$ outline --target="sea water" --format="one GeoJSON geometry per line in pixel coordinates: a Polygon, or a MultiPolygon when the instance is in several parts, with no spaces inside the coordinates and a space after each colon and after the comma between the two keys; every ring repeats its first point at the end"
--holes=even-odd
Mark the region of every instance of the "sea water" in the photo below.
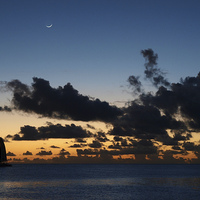
{"type": "Polygon", "coordinates": [[[37,164],[18,164],[11,167],[0,168],[0,199],[13,200],[51,199],[84,200],[150,200],[164,199],[185,200],[200,200],[200,165],[157,165],[109,164],[106,165],[102,164],[37,164]]]}

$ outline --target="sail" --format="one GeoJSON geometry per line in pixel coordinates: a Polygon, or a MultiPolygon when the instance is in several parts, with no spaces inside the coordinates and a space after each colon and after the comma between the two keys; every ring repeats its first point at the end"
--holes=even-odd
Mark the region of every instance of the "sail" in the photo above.
{"type": "Polygon", "coordinates": [[[6,152],[6,151],[3,139],[0,137],[0,162],[2,162],[7,161],[6,152]]]}

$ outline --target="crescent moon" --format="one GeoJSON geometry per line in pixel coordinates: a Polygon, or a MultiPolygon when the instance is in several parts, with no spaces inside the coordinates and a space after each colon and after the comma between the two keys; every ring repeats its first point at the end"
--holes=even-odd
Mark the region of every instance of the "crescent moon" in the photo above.
{"type": "Polygon", "coordinates": [[[52,24],[48,25],[45,26],[48,28],[50,28],[54,25],[52,24]]]}

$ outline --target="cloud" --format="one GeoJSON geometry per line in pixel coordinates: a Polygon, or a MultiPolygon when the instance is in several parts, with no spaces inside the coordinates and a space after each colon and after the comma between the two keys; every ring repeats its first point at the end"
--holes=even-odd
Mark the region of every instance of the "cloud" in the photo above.
{"type": "Polygon", "coordinates": [[[46,149],[43,147],[39,147],[41,148],[36,148],[39,149],[46,149]]]}
{"type": "Polygon", "coordinates": [[[168,134],[166,130],[169,129],[178,129],[181,127],[181,123],[178,122],[174,119],[169,116],[165,115],[162,115],[159,109],[154,106],[150,105],[141,105],[136,102],[137,101],[132,101],[130,106],[124,109],[125,114],[117,121],[117,120],[113,123],[114,127],[110,132],[111,135],[120,136],[133,136],[137,138],[144,139],[154,139],[161,135],[166,135],[168,134]]]}
{"type": "Polygon", "coordinates": [[[176,150],[183,150],[179,147],[181,146],[176,145],[171,147],[173,148],[171,149],[176,150]]]}
{"type": "Polygon", "coordinates": [[[1,107],[0,105],[0,111],[12,112],[11,111],[13,110],[7,106],[1,107]]]}
{"type": "Polygon", "coordinates": [[[8,135],[3,139],[5,143],[6,142],[10,142],[10,138],[11,140],[13,137],[13,136],[9,134],[10,135],[8,135]]]}
{"type": "Polygon", "coordinates": [[[35,155],[43,156],[50,155],[52,155],[52,152],[50,151],[43,151],[43,150],[39,152],[35,155]]]}
{"type": "Polygon", "coordinates": [[[115,143],[113,141],[113,144],[108,146],[109,149],[122,149],[122,147],[119,142],[115,143]]]}
{"type": "Polygon", "coordinates": [[[64,149],[61,149],[59,154],[57,155],[63,156],[68,155],[66,156],[70,156],[70,153],[63,148],[64,149]]]}
{"type": "Polygon", "coordinates": [[[91,149],[87,149],[81,150],[83,149],[78,149],[76,150],[78,155],[78,156],[85,155],[83,156],[90,155],[96,155],[96,156],[100,154],[102,150],[98,150],[94,149],[96,150],[91,149]]]}
{"type": "Polygon", "coordinates": [[[158,152],[158,151],[157,147],[153,145],[154,144],[148,146],[144,145],[138,143],[137,146],[133,147],[121,148],[114,148],[118,150],[113,150],[99,149],[101,150],[93,149],[95,150],[90,149],[86,149],[82,150],[83,149],[77,149],[77,153],[79,156],[84,155],[98,155],[105,154],[114,156],[118,155],[128,155],[132,154],[137,155],[142,154],[146,155],[153,154],[157,154],[158,152]]]}
{"type": "MultiPolygon", "coordinates": [[[[141,96],[140,99],[143,104],[147,105],[151,105],[155,107],[171,117],[174,117],[175,115],[179,116],[183,119],[182,122],[182,129],[187,130],[185,129],[189,129],[196,132],[200,130],[200,114],[199,116],[200,108],[200,78],[199,74],[195,77],[186,77],[185,79],[181,79],[180,83],[173,83],[169,89],[162,87],[159,88],[155,95],[150,94],[141,96]]],[[[174,123],[174,126],[178,125],[178,123],[174,123]]],[[[179,124],[180,126],[180,121],[179,124]]]]}
{"type": "Polygon", "coordinates": [[[198,145],[193,142],[184,142],[182,146],[186,151],[192,151],[200,160],[200,144],[198,144],[198,145]]]}
{"type": "Polygon", "coordinates": [[[145,64],[145,71],[144,71],[146,78],[150,80],[153,84],[153,85],[157,87],[163,85],[167,87],[171,85],[170,84],[164,77],[164,73],[160,70],[162,69],[157,68],[157,63],[158,55],[154,53],[155,52],[151,49],[145,49],[147,50],[142,50],[141,52],[143,56],[146,60],[147,62],[145,64]]]}
{"type": "Polygon", "coordinates": [[[89,124],[87,124],[87,128],[89,128],[95,130],[95,127],[89,124]]]}
{"type": "Polygon", "coordinates": [[[6,136],[6,139],[11,139],[13,136],[9,134],[9,135],[6,136]]]}
{"type": "Polygon", "coordinates": [[[90,144],[88,146],[92,148],[101,148],[102,146],[102,145],[99,141],[95,140],[92,140],[94,141],[90,144]]]}
{"type": "Polygon", "coordinates": [[[74,144],[68,147],[73,148],[80,148],[88,145],[84,144],[74,144]]]}
{"type": "Polygon", "coordinates": [[[60,147],[53,145],[51,145],[50,148],[60,148],[60,147]]]}
{"type": "Polygon", "coordinates": [[[9,156],[17,156],[15,154],[9,151],[6,155],[9,156]]]}
{"type": "Polygon", "coordinates": [[[131,87],[133,91],[134,94],[141,93],[142,91],[141,86],[142,88],[142,84],[139,80],[139,76],[137,76],[131,75],[133,76],[129,76],[128,80],[127,80],[129,84],[129,87],[131,87]]]}
{"type": "Polygon", "coordinates": [[[22,154],[24,155],[33,155],[32,152],[26,151],[26,152],[22,154]]]}
{"type": "Polygon", "coordinates": [[[163,156],[162,154],[163,159],[163,163],[173,163],[180,164],[184,164],[186,163],[186,159],[180,158],[182,157],[178,158],[175,158],[174,155],[180,152],[169,150],[165,150],[167,151],[163,151],[163,156]]]}
{"type": "Polygon", "coordinates": [[[113,140],[114,139],[116,141],[122,141],[123,139],[123,138],[118,136],[114,136],[113,140]]]}
{"type": "MultiPolygon", "coordinates": [[[[172,145],[170,146],[178,145],[182,141],[189,141],[192,136],[191,132],[199,132],[200,130],[200,89],[200,73],[195,77],[188,77],[180,79],[180,83],[169,83],[164,77],[165,74],[157,66],[158,55],[154,53],[152,49],[149,49],[140,51],[146,60],[145,67],[145,73],[146,79],[150,80],[158,89],[155,93],[151,92],[145,93],[143,90],[141,93],[136,99],[129,103],[127,107],[123,108],[124,115],[118,117],[118,120],[112,121],[113,128],[109,132],[110,135],[115,135],[116,141],[120,141],[120,137],[126,137],[128,136],[140,139],[152,139],[161,142],[165,145],[172,145]],[[172,132],[172,136],[168,134],[172,132]]],[[[139,82],[139,76],[130,76],[130,83],[134,86],[142,86],[139,82]]],[[[109,148],[119,148],[115,143],[109,148]]],[[[136,92],[140,92],[139,88],[136,92]]]]}
{"type": "Polygon", "coordinates": [[[87,141],[82,138],[75,138],[76,142],[83,143],[87,143],[85,142],[87,141]]]}
{"type": "Polygon", "coordinates": [[[124,147],[131,147],[134,145],[132,143],[128,143],[127,140],[127,139],[120,138],[120,140],[117,140],[117,143],[114,136],[114,140],[112,142],[113,144],[108,146],[108,148],[113,149],[122,149],[124,147]]]}
{"type": "Polygon", "coordinates": [[[52,88],[49,83],[49,81],[39,78],[34,77],[33,79],[32,88],[22,83],[18,80],[14,80],[6,84],[6,87],[13,92],[12,102],[16,109],[21,110],[25,112],[32,113],[30,112],[36,113],[44,117],[67,119],[86,121],[98,121],[109,122],[115,120],[118,116],[122,114],[122,111],[118,108],[114,106],[110,106],[107,102],[103,101],[103,102],[98,99],[92,99],[87,96],[83,96],[76,90],[73,87],[70,83],[66,84],[64,87],[52,88]]]}
{"type": "MultiPolygon", "coordinates": [[[[66,154],[70,162],[83,157],[93,160],[102,158],[113,160],[113,156],[131,155],[136,158],[134,162],[149,162],[166,163],[160,157],[171,163],[185,163],[186,159],[177,159],[176,156],[182,156],[192,152],[196,155],[197,159],[190,162],[199,162],[200,158],[200,146],[190,140],[193,132],[200,133],[200,73],[195,77],[189,77],[183,78],[177,83],[169,83],[165,77],[165,73],[157,66],[158,55],[154,53],[152,49],[140,51],[146,60],[144,73],[146,80],[150,80],[156,88],[155,92],[145,92],[142,86],[140,76],[129,76],[128,81],[133,90],[139,96],[126,104],[124,108],[118,108],[100,100],[81,95],[69,82],[65,87],[51,88],[49,82],[43,79],[33,78],[33,83],[31,87],[16,80],[6,83],[7,89],[11,90],[13,95],[12,101],[14,108],[29,113],[38,113],[40,116],[61,119],[67,119],[87,121],[102,121],[110,125],[108,132],[98,131],[88,123],[85,130],[83,127],[72,124],[63,126],[60,124],[54,124],[47,122],[46,126],[37,127],[25,125],[17,135],[6,137],[8,139],[11,137],[15,140],[39,140],[53,138],[75,138],[74,143],[69,147],[77,149],[77,157],[70,156],[69,152],[62,148],[59,155],[64,163],[66,154]],[[87,144],[86,138],[90,138],[92,142],[87,144]],[[92,134],[88,129],[96,132],[92,134]],[[168,150],[164,151],[163,145],[168,150]],[[150,161],[146,160],[147,155],[150,161]],[[87,146],[89,149],[82,148],[87,146]],[[90,156],[93,158],[86,157],[90,156]]],[[[48,154],[48,151],[41,151],[38,155],[48,154]]],[[[60,148],[53,145],[50,148],[60,148]]]]}
{"type": "Polygon", "coordinates": [[[37,127],[27,125],[23,127],[21,127],[21,131],[13,136],[13,140],[37,140],[53,138],[86,138],[91,136],[91,134],[90,132],[83,129],[82,128],[81,126],[77,126],[73,124],[69,125],[62,126],[61,124],[57,124],[55,125],[51,124],[48,126],[44,126],[36,128],[37,127]]]}
{"type": "Polygon", "coordinates": [[[95,135],[94,133],[94,137],[95,137],[97,141],[102,142],[104,142],[109,141],[109,140],[104,132],[99,131],[99,133],[98,131],[95,135]]]}

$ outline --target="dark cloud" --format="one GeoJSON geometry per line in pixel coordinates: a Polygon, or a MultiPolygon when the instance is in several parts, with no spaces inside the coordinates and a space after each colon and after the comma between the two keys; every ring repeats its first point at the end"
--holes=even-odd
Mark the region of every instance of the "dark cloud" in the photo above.
{"type": "Polygon", "coordinates": [[[25,84],[22,83],[18,80],[14,80],[10,82],[5,82],[4,85],[5,83],[5,88],[8,90],[14,91],[13,92],[18,94],[21,95],[27,94],[29,95],[31,94],[31,90],[30,87],[25,84]]]}
{"type": "Polygon", "coordinates": [[[200,145],[195,145],[195,151],[194,152],[200,162],[200,145]]]}
{"type": "Polygon", "coordinates": [[[74,144],[69,147],[71,148],[80,148],[81,146],[81,144],[74,144]]]}
{"type": "Polygon", "coordinates": [[[183,148],[187,151],[195,151],[195,144],[192,142],[187,142],[183,144],[183,148]]]}
{"type": "Polygon", "coordinates": [[[122,147],[119,142],[115,143],[113,141],[113,144],[108,146],[109,149],[122,149],[122,147]]]}
{"type": "Polygon", "coordinates": [[[77,149],[76,152],[77,150],[77,155],[80,156],[85,155],[83,156],[90,155],[97,155],[95,156],[99,155],[102,150],[98,150],[94,149],[96,150],[91,149],[87,149],[81,150],[83,149],[77,149]]]}
{"type": "Polygon", "coordinates": [[[50,148],[60,148],[60,147],[53,145],[51,145],[50,148]]]}
{"type": "Polygon", "coordinates": [[[162,87],[159,88],[155,95],[150,94],[146,95],[144,94],[140,96],[140,100],[143,104],[147,105],[151,105],[156,107],[167,115],[171,117],[175,116],[175,115],[179,116],[184,120],[182,120],[182,124],[180,124],[181,122],[174,122],[173,126],[182,126],[181,129],[185,131],[187,131],[187,129],[198,132],[200,129],[200,114],[199,116],[200,110],[200,77],[198,73],[197,77],[186,77],[185,79],[181,79],[180,83],[173,83],[169,89],[162,87]]]}
{"type": "Polygon", "coordinates": [[[77,153],[83,155],[97,155],[102,153],[103,152],[112,155],[124,155],[135,154],[133,155],[139,154],[143,154],[147,155],[152,154],[156,154],[158,153],[158,149],[151,140],[147,140],[143,139],[138,141],[134,140],[130,143],[128,143],[126,139],[124,139],[121,141],[121,145],[118,141],[117,143],[113,142],[113,145],[110,145],[109,148],[112,149],[116,149],[114,150],[109,150],[109,151],[104,149],[96,150],[87,149],[80,151],[82,150],[77,150],[77,153]]]}
{"type": "Polygon", "coordinates": [[[113,140],[114,138],[114,141],[119,141],[123,140],[123,138],[118,136],[114,136],[113,140]]]}
{"type": "Polygon", "coordinates": [[[70,156],[70,153],[63,148],[64,149],[61,149],[60,153],[57,155],[63,156],[68,155],[66,156],[70,156]]]}
{"type": "Polygon", "coordinates": [[[52,155],[52,152],[50,151],[43,151],[43,150],[39,152],[35,155],[43,156],[50,155],[52,155]]]}
{"type": "MultiPolygon", "coordinates": [[[[191,132],[199,132],[200,130],[200,80],[200,73],[195,77],[190,77],[182,78],[179,83],[169,83],[164,77],[164,73],[157,66],[158,55],[154,53],[152,49],[142,50],[141,52],[146,60],[145,67],[145,75],[147,79],[151,80],[156,87],[159,87],[156,93],[151,92],[147,93],[143,92],[133,101],[129,103],[127,107],[123,108],[124,114],[112,123],[114,128],[109,131],[110,134],[115,136],[116,141],[121,141],[120,136],[123,137],[131,136],[140,139],[153,139],[161,142],[165,145],[179,145],[179,142],[189,141],[192,136],[191,132]],[[168,134],[172,132],[172,136],[168,134]]],[[[132,76],[132,83],[137,85],[137,81],[139,81],[139,77],[132,76]]],[[[115,144],[111,148],[118,148],[115,144]]]]}
{"type": "Polygon", "coordinates": [[[138,145],[134,147],[120,148],[112,148],[118,150],[109,150],[103,149],[97,150],[87,149],[81,150],[83,149],[77,149],[77,153],[79,156],[82,155],[97,155],[106,154],[114,156],[119,155],[128,155],[135,154],[133,155],[142,154],[146,155],[153,154],[157,154],[158,152],[158,151],[157,147],[152,144],[151,146],[147,146],[139,144],[138,145]]]}
{"type": "Polygon", "coordinates": [[[36,148],[39,149],[46,149],[43,147],[39,147],[41,148],[36,148]]]}
{"type": "Polygon", "coordinates": [[[1,107],[0,105],[0,111],[12,112],[11,111],[13,110],[7,106],[1,107]]]}
{"type": "Polygon", "coordinates": [[[158,147],[154,145],[154,143],[150,140],[143,139],[138,141],[133,142],[132,148],[131,145],[127,145],[127,148],[122,148],[118,153],[120,154],[118,155],[134,154],[134,155],[141,154],[147,155],[152,154],[157,154],[158,152],[158,147]]]}
{"type": "Polygon", "coordinates": [[[200,152],[200,145],[197,145],[193,142],[184,142],[182,146],[183,146],[183,148],[187,151],[193,151],[197,156],[200,152]]]}
{"type": "Polygon", "coordinates": [[[82,128],[81,126],[77,126],[73,124],[63,126],[59,124],[53,125],[52,124],[48,126],[43,126],[38,128],[31,126],[25,125],[27,126],[21,127],[20,133],[13,136],[13,140],[37,140],[53,138],[84,138],[92,136],[90,132],[83,129],[82,128]]]}
{"type": "Polygon", "coordinates": [[[123,149],[125,147],[131,147],[136,146],[135,144],[139,143],[135,140],[129,141],[127,137],[127,139],[125,138],[126,139],[119,137],[116,141],[116,136],[112,139],[114,139],[112,142],[113,144],[109,146],[108,147],[108,148],[113,149],[123,149]]]}
{"type": "Polygon", "coordinates": [[[13,136],[9,134],[10,135],[8,135],[3,139],[5,143],[6,142],[10,142],[10,138],[11,140],[13,137],[13,136]]]}
{"type": "Polygon", "coordinates": [[[161,113],[159,109],[154,106],[150,105],[141,105],[136,103],[138,102],[133,101],[130,106],[124,109],[125,113],[123,117],[119,118],[119,120],[113,123],[114,127],[112,131],[111,129],[110,135],[123,136],[133,136],[137,138],[152,139],[158,138],[159,135],[167,135],[167,129],[176,129],[180,128],[181,124],[179,126],[179,123],[174,119],[169,116],[163,115],[161,113]]]}
{"type": "Polygon", "coordinates": [[[143,139],[139,141],[138,144],[138,145],[143,146],[144,146],[148,147],[153,146],[153,142],[151,140],[147,140],[143,139]]]}
{"type": "Polygon", "coordinates": [[[69,83],[63,87],[53,88],[50,86],[49,82],[43,79],[34,77],[32,87],[30,87],[22,83],[18,80],[14,80],[10,82],[8,82],[6,86],[13,92],[13,97],[12,102],[17,110],[21,110],[25,112],[31,112],[39,114],[42,116],[47,117],[64,119],[68,119],[86,121],[100,121],[109,122],[117,118],[117,116],[121,115],[122,111],[118,108],[114,106],[110,106],[107,102],[103,102],[98,99],[92,99],[87,96],[80,95],[78,91],[74,89],[72,85],[69,83]]]}
{"type": "Polygon", "coordinates": [[[183,135],[183,133],[181,132],[176,133],[176,131],[173,138],[175,141],[185,141],[190,139],[191,135],[189,134],[183,135]]]}
{"type": "Polygon", "coordinates": [[[17,156],[15,154],[9,151],[6,155],[9,156],[17,156]]]}
{"type": "Polygon", "coordinates": [[[13,136],[9,134],[9,135],[6,136],[6,139],[11,139],[13,136]]]}
{"type": "Polygon", "coordinates": [[[185,164],[186,162],[186,160],[180,157],[179,158],[175,158],[174,155],[179,154],[181,153],[177,151],[167,150],[165,151],[163,151],[163,156],[162,154],[163,159],[163,163],[170,163],[174,164],[172,163],[181,164],[185,164]]]}
{"type": "Polygon", "coordinates": [[[128,144],[128,141],[125,137],[125,139],[123,139],[119,142],[121,142],[121,146],[124,147],[132,146],[132,143],[131,146],[129,142],[128,144]]]}
{"type": "Polygon", "coordinates": [[[174,140],[174,138],[169,136],[167,133],[166,135],[164,135],[160,137],[158,137],[158,139],[161,143],[162,142],[163,145],[170,145],[168,146],[178,145],[178,141],[176,140],[174,140]]]}
{"type": "MultiPolygon", "coordinates": [[[[13,140],[38,140],[52,138],[74,138],[76,142],[69,147],[73,148],[77,148],[78,157],[83,157],[92,159],[103,158],[112,160],[114,156],[135,155],[135,162],[145,163],[147,156],[153,163],[153,160],[158,163],[185,163],[186,159],[177,159],[176,156],[182,156],[192,152],[197,156],[197,159],[190,161],[196,163],[200,158],[200,145],[190,141],[192,137],[192,132],[200,133],[200,73],[195,77],[190,77],[182,78],[179,83],[169,83],[165,77],[165,73],[157,66],[158,55],[154,53],[152,49],[140,51],[146,60],[145,67],[145,74],[146,80],[150,80],[156,88],[156,92],[145,92],[142,88],[142,84],[138,76],[129,76],[128,81],[134,92],[138,94],[136,99],[126,104],[126,107],[118,108],[100,100],[81,95],[78,91],[74,89],[70,83],[63,87],[53,88],[50,86],[49,82],[43,79],[33,78],[33,83],[31,87],[24,84],[17,80],[6,83],[6,87],[13,92],[13,97],[12,101],[15,108],[29,113],[33,112],[42,116],[85,121],[98,121],[109,122],[110,128],[107,134],[100,130],[93,133],[86,130],[89,129],[95,130],[96,128],[87,123],[85,130],[80,126],[72,124],[63,126],[59,124],[55,125],[48,121],[46,126],[39,127],[29,126],[21,127],[21,131],[17,134],[13,136],[13,140]],[[85,138],[92,138],[92,142],[88,144],[85,138]],[[166,145],[168,150],[164,151],[161,145],[166,145]],[[106,141],[113,142],[106,147],[106,141]],[[80,149],[88,145],[88,149],[80,149]],[[163,157],[163,160],[158,157],[163,157]]],[[[74,157],[69,155],[71,154],[63,148],[58,155],[65,161],[65,154],[72,161],[74,157]]],[[[38,155],[43,154],[50,153],[42,150],[38,155]]],[[[0,111],[7,108],[0,107],[0,111]]],[[[50,148],[57,148],[53,144],[50,148]]]]}
{"type": "Polygon", "coordinates": [[[143,56],[146,60],[145,67],[145,71],[144,71],[146,78],[150,80],[156,87],[163,85],[168,87],[171,84],[167,81],[168,80],[164,78],[164,73],[160,70],[162,69],[157,68],[157,63],[158,55],[154,53],[155,52],[151,49],[145,49],[147,50],[142,50],[141,52],[143,56]]]}
{"type": "Polygon", "coordinates": [[[82,144],[74,144],[69,147],[71,148],[80,148],[88,145],[82,144]]]}
{"type": "Polygon", "coordinates": [[[128,80],[127,80],[129,84],[129,87],[131,87],[133,91],[134,94],[141,93],[142,91],[141,86],[142,88],[142,84],[139,80],[139,76],[137,76],[131,75],[133,76],[129,76],[128,80]]]}
{"type": "Polygon", "coordinates": [[[9,161],[13,161],[19,163],[23,162],[22,161],[21,159],[15,158],[11,159],[10,157],[9,161]]]}
{"type": "Polygon", "coordinates": [[[87,124],[87,128],[89,128],[95,130],[95,127],[89,124],[87,124]]]}
{"type": "Polygon", "coordinates": [[[31,152],[27,151],[24,153],[22,154],[24,155],[33,155],[31,152]]]}
{"type": "Polygon", "coordinates": [[[100,142],[104,142],[109,141],[109,140],[104,132],[96,132],[98,133],[94,134],[94,136],[96,139],[97,140],[100,142]]]}
{"type": "Polygon", "coordinates": [[[171,147],[173,148],[171,149],[176,150],[183,150],[179,147],[181,146],[176,145],[171,147]]]}
{"type": "Polygon", "coordinates": [[[87,143],[85,142],[87,141],[82,138],[75,138],[76,142],[83,143],[87,143]]]}
{"type": "Polygon", "coordinates": [[[36,140],[41,139],[43,138],[39,138],[39,134],[37,129],[36,128],[36,127],[31,126],[27,125],[23,127],[21,127],[21,129],[20,134],[16,134],[13,136],[13,140],[36,140]],[[23,136],[20,136],[21,135],[23,136]]]}
{"type": "Polygon", "coordinates": [[[99,141],[95,140],[90,144],[88,145],[89,147],[94,148],[101,148],[102,146],[102,145],[99,141]]]}

